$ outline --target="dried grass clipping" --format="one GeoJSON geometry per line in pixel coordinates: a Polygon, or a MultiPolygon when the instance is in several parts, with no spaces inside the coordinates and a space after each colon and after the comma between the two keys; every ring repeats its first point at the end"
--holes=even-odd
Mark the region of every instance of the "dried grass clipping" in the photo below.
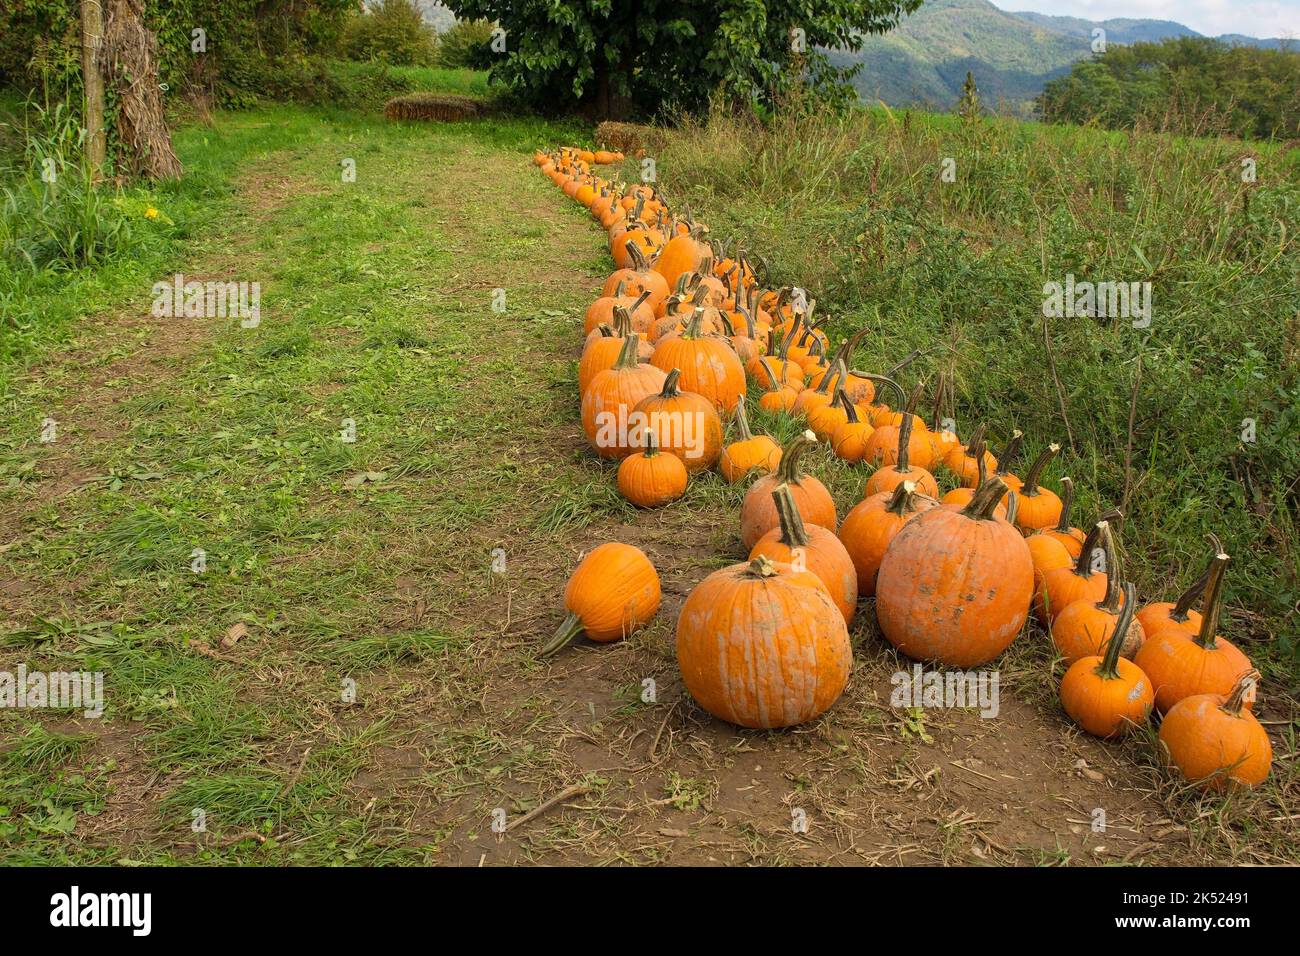
{"type": "Polygon", "coordinates": [[[481,101],[465,95],[427,92],[408,94],[394,98],[385,103],[384,112],[386,119],[397,121],[455,121],[469,119],[484,115],[487,106],[481,101]]]}
{"type": "Polygon", "coordinates": [[[156,37],[145,28],[142,19],[144,0],[106,0],[101,65],[106,85],[115,91],[117,100],[116,134],[124,150],[119,162],[125,174],[153,179],[179,178],[184,170],[174,151],[166,121],[159,81],[156,37]]]}
{"type": "Polygon", "coordinates": [[[647,125],[610,121],[600,122],[596,129],[596,142],[600,147],[621,152],[631,156],[647,150],[658,150],[664,145],[664,130],[647,125]]]}

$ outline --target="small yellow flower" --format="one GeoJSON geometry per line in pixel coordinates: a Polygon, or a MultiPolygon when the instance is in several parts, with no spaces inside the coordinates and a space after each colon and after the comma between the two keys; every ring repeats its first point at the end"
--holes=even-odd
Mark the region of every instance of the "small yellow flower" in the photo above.
{"type": "Polygon", "coordinates": [[[145,212],[145,217],[149,219],[156,219],[159,215],[159,211],[154,207],[148,207],[145,212]]]}

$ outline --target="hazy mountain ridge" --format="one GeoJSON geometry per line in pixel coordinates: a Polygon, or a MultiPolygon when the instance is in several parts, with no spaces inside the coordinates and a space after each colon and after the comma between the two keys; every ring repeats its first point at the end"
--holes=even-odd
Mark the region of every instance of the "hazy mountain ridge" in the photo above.
{"type": "MultiPolygon", "coordinates": [[[[828,51],[837,65],[865,64],[853,83],[866,101],[882,100],[891,105],[930,105],[947,110],[958,98],[967,70],[972,73],[987,104],[1019,110],[1040,93],[1046,82],[1067,72],[1075,61],[1091,55],[1092,32],[1097,26],[1105,30],[1107,43],[1157,42],[1165,38],[1202,36],[1175,21],[1122,18],[1094,22],[1075,17],[1003,11],[985,0],[930,0],[887,35],[865,37],[860,52],[828,51]]],[[[1280,48],[1290,41],[1230,35],[1218,38],[1225,42],[1280,48]]]]}

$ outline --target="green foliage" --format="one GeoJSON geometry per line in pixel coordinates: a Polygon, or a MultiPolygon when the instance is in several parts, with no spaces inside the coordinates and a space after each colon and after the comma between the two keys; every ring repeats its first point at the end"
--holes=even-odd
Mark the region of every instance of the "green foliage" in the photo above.
{"type": "Polygon", "coordinates": [[[346,23],[341,34],[340,49],[344,56],[353,60],[376,61],[398,65],[430,65],[435,61],[436,37],[431,27],[426,24],[416,6],[409,0],[382,0],[368,10],[356,12],[346,23]]]}
{"type": "Polygon", "coordinates": [[[553,112],[581,105],[604,117],[625,111],[628,106],[646,113],[703,108],[716,90],[738,104],[775,103],[794,86],[809,85],[819,95],[840,88],[854,71],[836,69],[818,47],[841,46],[857,50],[863,33],[884,31],[895,25],[903,13],[916,9],[921,0],[733,0],[724,4],[671,0],[641,0],[633,17],[623,6],[603,0],[558,3],[553,0],[454,0],[449,4],[459,17],[492,19],[505,30],[505,51],[498,53],[491,75],[536,107],[553,112]]]}
{"type": "Polygon", "coordinates": [[[1069,74],[1047,83],[1039,105],[1046,119],[1083,124],[1094,123],[1111,128],[1153,127],[1187,133],[1224,132],[1247,138],[1289,138],[1300,132],[1300,53],[1247,46],[1231,46],[1206,38],[1180,38],[1161,42],[1109,47],[1105,55],[1076,64],[1069,74]]]}
{"type": "Polygon", "coordinates": [[[490,46],[494,27],[489,21],[482,19],[459,20],[450,28],[439,36],[438,63],[443,67],[482,70],[491,69],[493,55],[490,46]]]}
{"type": "Polygon", "coordinates": [[[72,113],[61,103],[52,112],[33,105],[22,122],[23,150],[13,169],[0,168],[0,262],[9,268],[32,272],[69,270],[91,266],[139,245],[160,240],[170,224],[142,194],[95,187],[82,160],[85,131],[72,113]]]}

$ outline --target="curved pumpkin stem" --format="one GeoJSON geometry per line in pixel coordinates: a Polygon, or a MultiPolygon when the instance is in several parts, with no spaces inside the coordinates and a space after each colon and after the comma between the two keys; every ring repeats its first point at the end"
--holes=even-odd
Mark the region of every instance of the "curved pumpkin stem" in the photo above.
{"type": "Polygon", "coordinates": [[[674,367],[667,375],[663,386],[658,396],[666,399],[677,397],[681,392],[678,384],[680,377],[680,369],[674,367]]]}
{"type": "Polygon", "coordinates": [[[1068,534],[1072,527],[1070,523],[1070,514],[1073,506],[1075,493],[1072,477],[1066,476],[1059,479],[1062,490],[1060,497],[1062,504],[1061,515],[1054,529],[1063,534],[1068,534]]]}
{"type": "Polygon", "coordinates": [[[737,401],[734,413],[733,420],[739,435],[739,441],[750,441],[753,437],[747,419],[746,402],[742,399],[737,401]]]}
{"type": "Polygon", "coordinates": [[[999,462],[994,474],[1000,477],[1009,474],[1009,464],[1015,460],[1019,452],[1023,438],[1023,432],[1016,428],[999,456],[999,462]]]}
{"type": "Polygon", "coordinates": [[[1060,444],[1052,443],[1036,458],[1025,478],[1022,488],[1022,493],[1027,497],[1035,497],[1039,495],[1038,481],[1045,467],[1060,450],[1060,444]]]}
{"type": "Polygon", "coordinates": [[[1230,559],[1226,553],[1220,552],[1215,557],[1209,569],[1200,629],[1194,640],[1205,650],[1213,650],[1217,648],[1216,634],[1223,601],[1223,585],[1227,565],[1230,559]]]}
{"type": "MultiPolygon", "coordinates": [[[[848,373],[856,377],[865,378],[875,383],[883,384],[891,389],[895,394],[899,403],[904,404],[907,399],[907,395],[901,386],[893,379],[887,376],[873,373],[855,371],[851,370],[848,373]]],[[[884,402],[872,402],[878,405],[884,402]]]]}
{"type": "Polygon", "coordinates": [[[1117,664],[1135,613],[1136,599],[1136,588],[1130,583],[1123,588],[1123,603],[1113,634],[1108,642],[1101,662],[1094,672],[1104,680],[1119,679],[1119,673],[1117,664]]]}
{"type": "Polygon", "coordinates": [[[777,469],[777,483],[793,484],[798,485],[803,474],[798,467],[803,454],[808,448],[817,443],[816,435],[808,429],[791,439],[783,449],[782,458],[777,469]]]}
{"type": "Polygon", "coordinates": [[[1006,496],[1007,500],[1005,519],[1008,523],[1014,524],[1017,513],[1018,515],[1019,499],[1018,493],[1009,489],[1006,496]]]}
{"type": "Polygon", "coordinates": [[[970,439],[966,446],[964,453],[965,457],[975,458],[980,462],[984,461],[986,449],[984,443],[984,438],[987,428],[987,424],[981,423],[972,434],[970,439]]]}
{"type": "Polygon", "coordinates": [[[571,643],[583,630],[582,620],[576,612],[569,612],[553,636],[544,644],[539,653],[539,657],[543,659],[548,658],[571,643]]]}
{"type": "Polygon", "coordinates": [[[1106,532],[1109,526],[1109,521],[1104,518],[1098,520],[1090,530],[1083,543],[1081,551],[1075,565],[1075,574],[1088,579],[1093,574],[1091,557],[1092,553],[1096,548],[1099,540],[1106,532]]]}
{"type": "Polygon", "coordinates": [[[856,404],[849,398],[843,388],[839,388],[839,395],[843,396],[842,406],[846,414],[847,423],[856,424],[860,423],[860,418],[856,404]]]}
{"type": "Polygon", "coordinates": [[[996,477],[992,477],[981,483],[974,493],[971,499],[960,513],[970,518],[978,520],[992,520],[997,505],[1008,490],[1006,484],[996,477]]]}
{"type": "Polygon", "coordinates": [[[1204,591],[1208,584],[1213,563],[1213,558],[1211,563],[1185,591],[1179,596],[1169,614],[1170,619],[1184,624],[1190,617],[1189,613],[1196,600],[1204,591]]]}
{"type": "Polygon", "coordinates": [[[791,548],[807,548],[809,541],[805,526],[788,484],[782,483],[772,493],[778,514],[780,530],[780,542],[791,548]]]}
{"type": "Polygon", "coordinates": [[[902,420],[899,427],[897,458],[895,469],[895,473],[908,473],[910,469],[910,439],[912,434],[914,422],[914,410],[924,392],[924,383],[917,383],[902,413],[902,420]]]}
{"type": "Polygon", "coordinates": [[[1261,676],[1258,670],[1253,669],[1241,675],[1236,682],[1221,709],[1232,716],[1240,717],[1248,694],[1254,691],[1261,676]]]}
{"type": "Polygon", "coordinates": [[[639,337],[634,334],[625,335],[623,344],[613,368],[618,369],[635,369],[639,364],[639,337]]]}

